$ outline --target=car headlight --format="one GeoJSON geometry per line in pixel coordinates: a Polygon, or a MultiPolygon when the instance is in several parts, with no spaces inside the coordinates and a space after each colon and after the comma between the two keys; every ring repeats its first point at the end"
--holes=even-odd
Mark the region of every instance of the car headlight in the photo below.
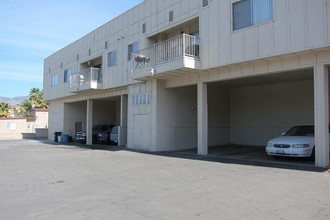
{"type": "Polygon", "coordinates": [[[309,146],[309,144],[294,144],[293,143],[292,148],[308,148],[309,146]]]}
{"type": "Polygon", "coordinates": [[[273,147],[273,144],[271,143],[267,143],[267,147],[273,147]]]}

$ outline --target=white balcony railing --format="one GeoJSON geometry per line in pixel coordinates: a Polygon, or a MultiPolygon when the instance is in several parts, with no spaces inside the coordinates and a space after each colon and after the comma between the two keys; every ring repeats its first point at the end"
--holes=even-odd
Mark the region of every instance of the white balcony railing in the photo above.
{"type": "Polygon", "coordinates": [[[132,54],[133,59],[132,60],[132,71],[133,73],[140,70],[147,68],[154,68],[158,65],[175,61],[184,57],[189,57],[197,59],[199,58],[199,39],[195,36],[190,35],[186,34],[181,34],[181,35],[174,37],[162,42],[156,44],[148,48],[146,48],[132,54]]]}
{"type": "Polygon", "coordinates": [[[93,68],[83,69],[78,73],[70,75],[70,89],[74,92],[82,91],[86,90],[95,89],[100,89],[102,86],[102,70],[101,68],[97,68],[91,67],[93,68]]]}

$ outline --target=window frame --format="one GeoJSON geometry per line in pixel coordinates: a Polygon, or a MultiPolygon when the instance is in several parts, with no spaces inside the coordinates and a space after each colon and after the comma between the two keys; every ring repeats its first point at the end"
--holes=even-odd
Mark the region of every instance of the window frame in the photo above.
{"type": "Polygon", "coordinates": [[[146,23],[143,23],[142,26],[142,33],[146,33],[146,23]]]}
{"type": "Polygon", "coordinates": [[[51,87],[56,87],[58,84],[58,75],[56,74],[52,74],[51,77],[51,87]]]}
{"type": "Polygon", "coordinates": [[[17,125],[16,122],[6,122],[5,125],[5,130],[16,130],[17,129],[17,125]]]}
{"type": "Polygon", "coordinates": [[[70,68],[68,68],[64,70],[64,83],[70,82],[70,77],[72,74],[72,69],[70,68]]]}
{"type": "Polygon", "coordinates": [[[117,51],[115,50],[111,51],[108,53],[108,67],[117,65],[117,51]]]}
{"type": "Polygon", "coordinates": [[[258,23],[254,23],[253,20],[253,15],[254,17],[253,10],[253,1],[256,1],[254,0],[232,0],[231,7],[231,24],[232,32],[234,32],[257,26],[267,23],[272,22],[275,20],[274,4],[274,0],[270,0],[271,2],[271,18],[267,20],[262,21],[258,23]],[[249,1],[251,6],[250,7],[250,25],[235,29],[234,24],[235,26],[234,19],[235,19],[234,12],[234,5],[240,3],[244,1],[249,1]]]}
{"type": "Polygon", "coordinates": [[[172,10],[170,11],[169,12],[169,23],[174,21],[174,11],[172,10]]]}
{"type": "Polygon", "coordinates": [[[128,53],[127,60],[130,61],[131,61],[132,57],[131,53],[138,52],[139,50],[139,45],[138,41],[137,41],[133,43],[128,45],[128,53]]]}

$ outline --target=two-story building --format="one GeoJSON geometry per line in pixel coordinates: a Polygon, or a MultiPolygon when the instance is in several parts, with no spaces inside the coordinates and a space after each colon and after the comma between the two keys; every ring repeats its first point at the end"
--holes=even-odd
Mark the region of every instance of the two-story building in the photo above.
{"type": "Polygon", "coordinates": [[[92,126],[99,124],[118,124],[120,133],[119,144],[123,144],[130,148],[152,151],[163,151],[196,148],[200,155],[208,154],[208,146],[233,144],[265,146],[268,140],[279,135],[291,126],[301,124],[315,124],[316,159],[315,164],[322,167],[329,166],[329,88],[328,66],[330,62],[330,0],[182,0],[146,0],[140,4],[93,31],[45,59],[44,66],[44,96],[49,102],[49,137],[57,130],[68,134],[83,130],[87,132],[87,144],[92,144],[92,126]]]}

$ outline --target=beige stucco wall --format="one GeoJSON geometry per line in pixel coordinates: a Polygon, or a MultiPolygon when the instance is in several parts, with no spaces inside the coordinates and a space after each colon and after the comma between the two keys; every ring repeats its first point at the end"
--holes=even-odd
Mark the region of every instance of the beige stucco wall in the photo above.
{"type": "Polygon", "coordinates": [[[230,143],[230,109],[231,111],[230,104],[230,89],[228,88],[212,85],[214,86],[208,86],[208,146],[220,145],[224,145],[230,143]]]}
{"type": "Polygon", "coordinates": [[[314,104],[313,81],[301,81],[303,82],[289,83],[284,83],[246,87],[232,89],[230,93],[230,143],[234,144],[251,145],[256,145],[265,146],[268,140],[274,137],[279,136],[289,128],[295,125],[308,124],[314,124],[314,104]]]}
{"type": "Polygon", "coordinates": [[[60,101],[51,101],[53,102],[49,102],[49,122],[48,137],[49,139],[53,139],[54,135],[54,132],[63,132],[64,124],[64,103],[60,101]]]}
{"type": "Polygon", "coordinates": [[[191,86],[180,88],[170,89],[166,89],[163,83],[159,82],[157,90],[157,128],[156,137],[157,139],[155,148],[159,151],[172,150],[188,149],[197,147],[197,93],[196,86],[191,86]]]}
{"type": "Polygon", "coordinates": [[[32,133],[33,131],[34,122],[26,122],[28,121],[24,118],[20,119],[0,119],[0,140],[7,140],[18,139],[22,139],[23,136],[22,133],[32,133]],[[15,129],[6,129],[6,123],[14,123],[15,125],[15,129]],[[29,127],[28,129],[28,124],[30,125],[29,127]]]}
{"type": "Polygon", "coordinates": [[[47,128],[48,126],[48,119],[49,115],[48,110],[46,111],[41,110],[43,111],[36,111],[35,114],[35,128],[47,128]]]}
{"type": "MultiPolygon", "coordinates": [[[[138,41],[140,50],[149,46],[155,41],[148,39],[148,36],[156,34],[159,30],[171,27],[184,21],[197,17],[200,3],[197,1],[169,1],[147,0],[91,32],[64,48],[58,51],[45,59],[44,65],[44,97],[48,100],[73,95],[70,91],[68,82],[64,83],[64,70],[71,67],[73,73],[79,72],[80,64],[96,57],[102,56],[103,70],[103,88],[105,89],[128,85],[137,82],[132,79],[131,72],[131,63],[127,60],[128,54],[128,45],[138,41]],[[117,56],[117,65],[108,67],[107,58],[107,53],[116,50],[117,56]],[[58,74],[58,85],[51,88],[51,78],[52,74],[58,74]],[[168,14],[170,10],[175,10],[173,22],[168,22],[168,14]],[[147,26],[147,32],[142,34],[142,26],[145,22],[147,26]],[[108,49],[104,48],[107,40],[108,49]],[[79,55],[79,59],[77,61],[77,55],[79,55]],[[91,55],[88,54],[91,49],[91,55]]],[[[176,34],[180,34],[180,30],[175,30],[176,34]]]]}
{"type": "Polygon", "coordinates": [[[120,105],[120,100],[114,101],[95,100],[93,104],[93,123],[94,125],[99,124],[117,124],[117,126],[120,122],[120,111],[116,111],[118,110],[117,106],[120,105]]]}
{"type": "Polygon", "coordinates": [[[86,131],[86,117],[87,105],[86,101],[79,101],[81,102],[65,103],[64,108],[64,126],[63,133],[66,134],[73,136],[75,135],[75,122],[82,122],[82,127],[83,131],[86,131]]]}
{"type": "Polygon", "coordinates": [[[321,47],[329,44],[330,37],[329,33],[330,17],[326,14],[330,6],[329,1],[325,0],[317,0],[313,1],[307,0],[273,0],[273,11],[274,13],[273,20],[262,24],[234,31],[232,28],[232,0],[225,1],[210,1],[209,6],[201,9],[200,14],[201,61],[204,69],[226,65],[239,62],[288,53],[321,47]]]}
{"type": "Polygon", "coordinates": [[[128,89],[128,103],[127,126],[127,147],[144,150],[152,150],[152,146],[154,146],[152,138],[155,132],[155,122],[154,124],[155,117],[152,113],[153,107],[156,106],[157,99],[155,91],[157,87],[151,80],[146,82],[142,82],[139,84],[130,86],[128,89]],[[133,105],[133,95],[139,95],[142,94],[151,94],[151,102],[148,104],[143,104],[133,105]]]}

